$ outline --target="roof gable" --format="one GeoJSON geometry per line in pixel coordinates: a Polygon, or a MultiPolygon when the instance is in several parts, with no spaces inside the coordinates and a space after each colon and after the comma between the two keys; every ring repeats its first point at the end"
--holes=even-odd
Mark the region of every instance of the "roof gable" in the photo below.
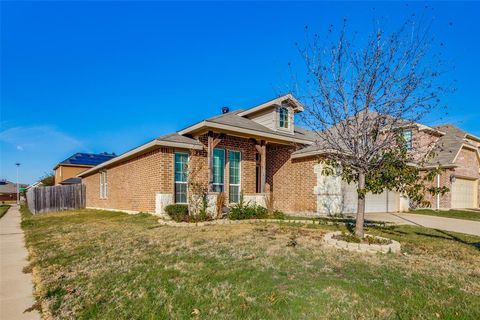
{"type": "Polygon", "coordinates": [[[291,142],[305,144],[309,144],[313,142],[312,135],[307,130],[296,127],[293,134],[279,131],[275,131],[247,118],[240,116],[238,111],[236,112],[231,112],[219,115],[205,120],[182,130],[178,132],[179,135],[183,135],[208,130],[209,128],[213,128],[235,132],[245,135],[249,135],[263,137],[281,141],[291,142]]]}
{"type": "Polygon", "coordinates": [[[269,108],[273,106],[278,106],[284,104],[291,106],[295,112],[300,112],[304,110],[303,105],[291,94],[286,94],[253,107],[242,111],[237,114],[242,117],[261,111],[261,110],[269,108]]]}

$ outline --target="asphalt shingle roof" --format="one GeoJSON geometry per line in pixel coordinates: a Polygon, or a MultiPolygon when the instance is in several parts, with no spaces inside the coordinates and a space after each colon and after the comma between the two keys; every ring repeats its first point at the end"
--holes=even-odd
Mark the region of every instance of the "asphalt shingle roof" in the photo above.
{"type": "Polygon", "coordinates": [[[439,138],[434,149],[435,157],[428,163],[435,166],[436,164],[443,165],[452,165],[454,162],[456,156],[463,144],[467,145],[471,147],[476,148],[477,147],[470,143],[465,139],[467,133],[464,131],[450,124],[433,127],[436,129],[445,133],[446,134],[439,138]]]}
{"type": "MultiPolygon", "coordinates": [[[[0,194],[12,193],[16,193],[17,191],[17,185],[16,183],[4,180],[2,180],[0,184],[0,194]]],[[[21,188],[24,188],[28,186],[25,184],[19,184],[20,189],[21,188]]]]}
{"type": "Polygon", "coordinates": [[[60,184],[65,185],[77,184],[81,183],[81,178],[74,177],[70,177],[72,178],[69,178],[61,182],[60,183],[60,184]]]}
{"type": "Polygon", "coordinates": [[[237,128],[257,131],[262,133],[266,133],[280,136],[285,137],[305,140],[310,141],[315,141],[314,133],[300,127],[295,126],[293,135],[288,133],[273,130],[262,125],[254,121],[244,117],[239,116],[238,113],[244,111],[240,109],[235,111],[215,116],[204,121],[225,125],[237,128]]]}
{"type": "Polygon", "coordinates": [[[203,146],[200,142],[195,139],[180,135],[177,133],[172,133],[156,138],[156,140],[161,141],[189,144],[194,145],[203,146]]]}

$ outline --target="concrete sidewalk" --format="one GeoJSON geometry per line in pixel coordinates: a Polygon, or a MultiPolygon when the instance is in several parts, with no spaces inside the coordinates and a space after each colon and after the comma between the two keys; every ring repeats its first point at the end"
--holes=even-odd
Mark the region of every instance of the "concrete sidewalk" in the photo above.
{"type": "Polygon", "coordinates": [[[365,219],[372,220],[390,222],[398,224],[418,225],[424,227],[468,234],[473,235],[480,236],[480,222],[478,221],[467,220],[451,218],[439,217],[434,216],[404,213],[365,213],[365,219]]]}
{"type": "Polygon", "coordinates": [[[20,225],[20,213],[17,206],[12,206],[9,210],[0,220],[0,319],[4,320],[17,319],[40,319],[40,315],[36,310],[24,313],[24,310],[31,307],[35,302],[33,295],[33,287],[31,278],[31,274],[24,274],[21,269],[28,264],[27,259],[28,254],[24,242],[24,235],[20,225]]]}

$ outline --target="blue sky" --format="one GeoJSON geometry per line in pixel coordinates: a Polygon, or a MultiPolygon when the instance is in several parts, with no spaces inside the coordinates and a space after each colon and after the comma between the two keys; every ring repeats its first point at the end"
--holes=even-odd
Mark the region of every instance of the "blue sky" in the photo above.
{"type": "Polygon", "coordinates": [[[219,113],[222,106],[228,106],[232,109],[248,107],[272,98],[287,90],[289,83],[288,61],[300,66],[299,56],[294,43],[305,40],[304,26],[320,34],[325,34],[330,24],[338,26],[346,16],[351,29],[364,35],[371,30],[372,15],[383,16],[389,25],[398,25],[409,13],[427,10],[434,20],[433,32],[439,42],[444,42],[444,52],[456,67],[449,76],[458,81],[456,93],[448,97],[449,115],[442,121],[452,123],[480,136],[480,108],[478,100],[480,65],[480,25],[478,21],[479,3],[333,3],[246,2],[238,3],[86,2],[1,2],[1,82],[0,177],[15,180],[15,162],[21,162],[21,182],[32,183],[57,163],[75,152],[115,152],[119,154],[160,135],[177,130],[200,120],[219,113]]]}

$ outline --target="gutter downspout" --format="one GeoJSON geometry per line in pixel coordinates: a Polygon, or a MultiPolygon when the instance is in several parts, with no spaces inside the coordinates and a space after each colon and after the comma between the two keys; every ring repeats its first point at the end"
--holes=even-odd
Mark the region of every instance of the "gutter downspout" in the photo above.
{"type": "MultiPolygon", "coordinates": [[[[437,193],[437,197],[436,202],[437,202],[436,207],[438,211],[440,207],[440,195],[441,194],[437,193]]],[[[437,174],[437,187],[439,190],[440,186],[440,174],[437,174]]]]}

